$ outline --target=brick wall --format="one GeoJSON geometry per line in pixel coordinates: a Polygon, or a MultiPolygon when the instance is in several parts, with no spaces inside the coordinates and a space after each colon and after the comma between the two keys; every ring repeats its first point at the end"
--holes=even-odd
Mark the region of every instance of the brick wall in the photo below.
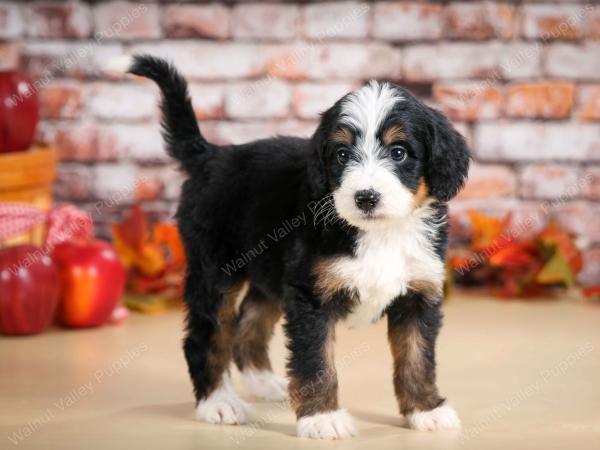
{"type": "Polygon", "coordinates": [[[371,78],[392,80],[406,86],[447,113],[472,144],[475,160],[468,185],[452,206],[453,233],[458,239],[468,234],[464,212],[473,207],[495,214],[513,210],[515,222],[527,223],[526,233],[554,218],[577,234],[586,250],[588,269],[581,277],[588,282],[600,277],[600,4],[551,0],[510,2],[331,2],[230,3],[74,1],[1,2],[0,7],[0,70],[19,66],[30,73],[40,90],[43,120],[39,128],[39,140],[56,145],[62,159],[56,191],[57,199],[77,202],[92,212],[102,231],[131,202],[144,199],[148,208],[160,216],[172,212],[181,178],[163,151],[158,132],[155,86],[141,80],[110,79],[101,72],[102,63],[114,55],[141,51],[171,57],[190,80],[197,114],[207,138],[220,142],[238,142],[279,133],[309,135],[315,127],[318,114],[342,94],[371,78]]]}

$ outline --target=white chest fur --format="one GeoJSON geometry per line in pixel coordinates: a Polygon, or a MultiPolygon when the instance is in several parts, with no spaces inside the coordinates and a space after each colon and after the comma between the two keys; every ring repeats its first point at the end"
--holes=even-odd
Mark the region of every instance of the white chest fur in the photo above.
{"type": "Polygon", "coordinates": [[[372,323],[380,318],[383,312],[393,299],[400,295],[406,294],[412,281],[427,282],[438,287],[442,284],[444,275],[444,264],[434,252],[433,241],[436,228],[422,220],[424,217],[414,217],[392,228],[365,231],[359,236],[355,253],[352,257],[345,257],[333,260],[328,267],[335,276],[343,280],[344,284],[357,292],[360,302],[346,319],[346,324],[351,327],[372,323]]]}

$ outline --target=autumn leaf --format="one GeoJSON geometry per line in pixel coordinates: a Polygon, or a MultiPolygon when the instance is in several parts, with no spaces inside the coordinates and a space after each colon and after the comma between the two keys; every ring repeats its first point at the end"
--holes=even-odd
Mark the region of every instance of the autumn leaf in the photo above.
{"type": "Polygon", "coordinates": [[[135,268],[147,276],[155,276],[163,272],[166,266],[165,256],[160,245],[151,241],[148,232],[147,220],[140,206],[136,205],[130,211],[127,217],[121,222],[112,226],[112,232],[113,242],[117,251],[124,265],[128,268],[135,268]]]}
{"type": "Polygon", "coordinates": [[[468,214],[470,219],[472,231],[472,237],[471,246],[476,250],[485,248],[493,244],[501,235],[506,229],[511,219],[511,213],[507,214],[503,219],[486,215],[476,211],[469,211],[468,214]]]}
{"type": "Polygon", "coordinates": [[[162,301],[168,302],[181,299],[186,260],[184,249],[176,225],[171,223],[157,223],[151,226],[141,208],[136,205],[123,221],[112,226],[113,243],[122,261],[128,269],[127,292],[132,296],[128,304],[131,308],[138,309],[146,312],[154,310],[162,301]]]}
{"type": "Polygon", "coordinates": [[[494,287],[493,293],[505,297],[519,297],[541,295],[545,286],[560,284],[569,287],[576,283],[576,275],[582,268],[582,257],[574,242],[572,235],[555,223],[551,223],[534,237],[525,239],[509,232],[511,213],[507,214],[502,220],[476,211],[470,211],[469,215],[471,222],[473,235],[470,247],[461,249],[452,249],[449,257],[455,276],[460,276],[459,280],[464,283],[473,283],[486,284],[494,287]]]}
{"type": "Polygon", "coordinates": [[[155,314],[163,312],[168,308],[168,301],[160,295],[149,294],[147,295],[126,295],[123,300],[124,304],[130,309],[144,313],[155,314]]]}
{"type": "Polygon", "coordinates": [[[186,259],[183,245],[176,225],[168,223],[159,223],[154,226],[153,235],[153,239],[157,244],[166,246],[170,256],[170,263],[175,267],[181,267],[185,265],[186,259]]]}
{"type": "Polygon", "coordinates": [[[166,266],[166,262],[163,250],[162,250],[161,246],[153,242],[147,242],[143,244],[140,252],[138,253],[135,265],[142,273],[148,276],[155,276],[161,274],[164,270],[166,266]]]}
{"type": "Polygon", "coordinates": [[[599,300],[600,298],[600,284],[599,286],[595,286],[589,287],[583,289],[583,295],[588,299],[594,299],[599,300]]]}
{"type": "Polygon", "coordinates": [[[538,241],[545,247],[549,247],[555,252],[560,252],[574,274],[580,273],[583,264],[581,252],[577,248],[571,234],[558,226],[555,222],[551,222],[545,229],[541,231],[538,237],[538,241]]]}
{"type": "Polygon", "coordinates": [[[112,242],[118,254],[121,261],[125,267],[129,269],[134,265],[137,258],[137,251],[132,247],[128,245],[126,241],[122,239],[116,225],[112,225],[111,229],[112,235],[112,242]]]}
{"type": "Polygon", "coordinates": [[[535,281],[536,276],[541,267],[541,263],[533,257],[527,265],[518,265],[506,266],[500,269],[501,289],[497,291],[500,296],[507,297],[522,297],[540,294],[543,286],[535,281]]]}
{"type": "Polygon", "coordinates": [[[512,242],[497,250],[494,254],[490,256],[489,261],[492,266],[500,267],[511,266],[521,266],[530,265],[535,259],[535,247],[531,242],[528,241],[524,242],[512,242]]]}
{"type": "Polygon", "coordinates": [[[568,287],[571,287],[575,282],[575,275],[569,262],[565,258],[562,252],[557,250],[552,257],[543,267],[539,273],[537,274],[536,281],[543,284],[563,284],[568,287]]]}
{"type": "Polygon", "coordinates": [[[123,244],[137,251],[141,251],[143,245],[147,238],[148,228],[146,218],[140,206],[135,204],[130,210],[125,220],[117,224],[113,225],[113,232],[116,232],[123,244]]]}

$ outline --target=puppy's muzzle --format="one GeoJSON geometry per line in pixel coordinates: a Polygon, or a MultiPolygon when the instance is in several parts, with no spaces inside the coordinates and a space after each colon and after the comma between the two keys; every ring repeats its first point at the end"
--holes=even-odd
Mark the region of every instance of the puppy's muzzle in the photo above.
{"type": "Polygon", "coordinates": [[[355,203],[358,208],[362,211],[366,213],[373,211],[379,202],[381,194],[376,191],[372,189],[367,190],[360,190],[355,193],[355,203]]]}

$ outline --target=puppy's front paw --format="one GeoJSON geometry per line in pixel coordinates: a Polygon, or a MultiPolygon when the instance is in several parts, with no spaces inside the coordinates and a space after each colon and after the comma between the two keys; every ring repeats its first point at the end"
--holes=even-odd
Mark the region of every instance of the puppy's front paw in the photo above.
{"type": "Polygon", "coordinates": [[[202,421],[215,424],[244,424],[251,420],[254,414],[251,406],[240,398],[235,392],[227,379],[223,384],[214,391],[205,399],[199,402],[196,411],[196,418],[202,421]]]}
{"type": "Polygon", "coordinates": [[[455,410],[449,405],[445,403],[434,409],[427,411],[416,411],[407,415],[405,419],[408,426],[413,429],[425,431],[430,431],[456,429],[460,429],[460,420],[455,410]]]}
{"type": "Polygon", "coordinates": [[[344,409],[338,409],[338,410],[325,413],[315,414],[316,415],[301,417],[297,423],[297,436],[304,437],[316,439],[345,439],[356,435],[357,431],[352,416],[344,409]]]}
{"type": "Polygon", "coordinates": [[[246,391],[256,397],[269,401],[276,401],[285,400],[287,397],[287,389],[288,383],[286,379],[268,370],[261,370],[247,369],[242,371],[242,382],[246,391]]]}

